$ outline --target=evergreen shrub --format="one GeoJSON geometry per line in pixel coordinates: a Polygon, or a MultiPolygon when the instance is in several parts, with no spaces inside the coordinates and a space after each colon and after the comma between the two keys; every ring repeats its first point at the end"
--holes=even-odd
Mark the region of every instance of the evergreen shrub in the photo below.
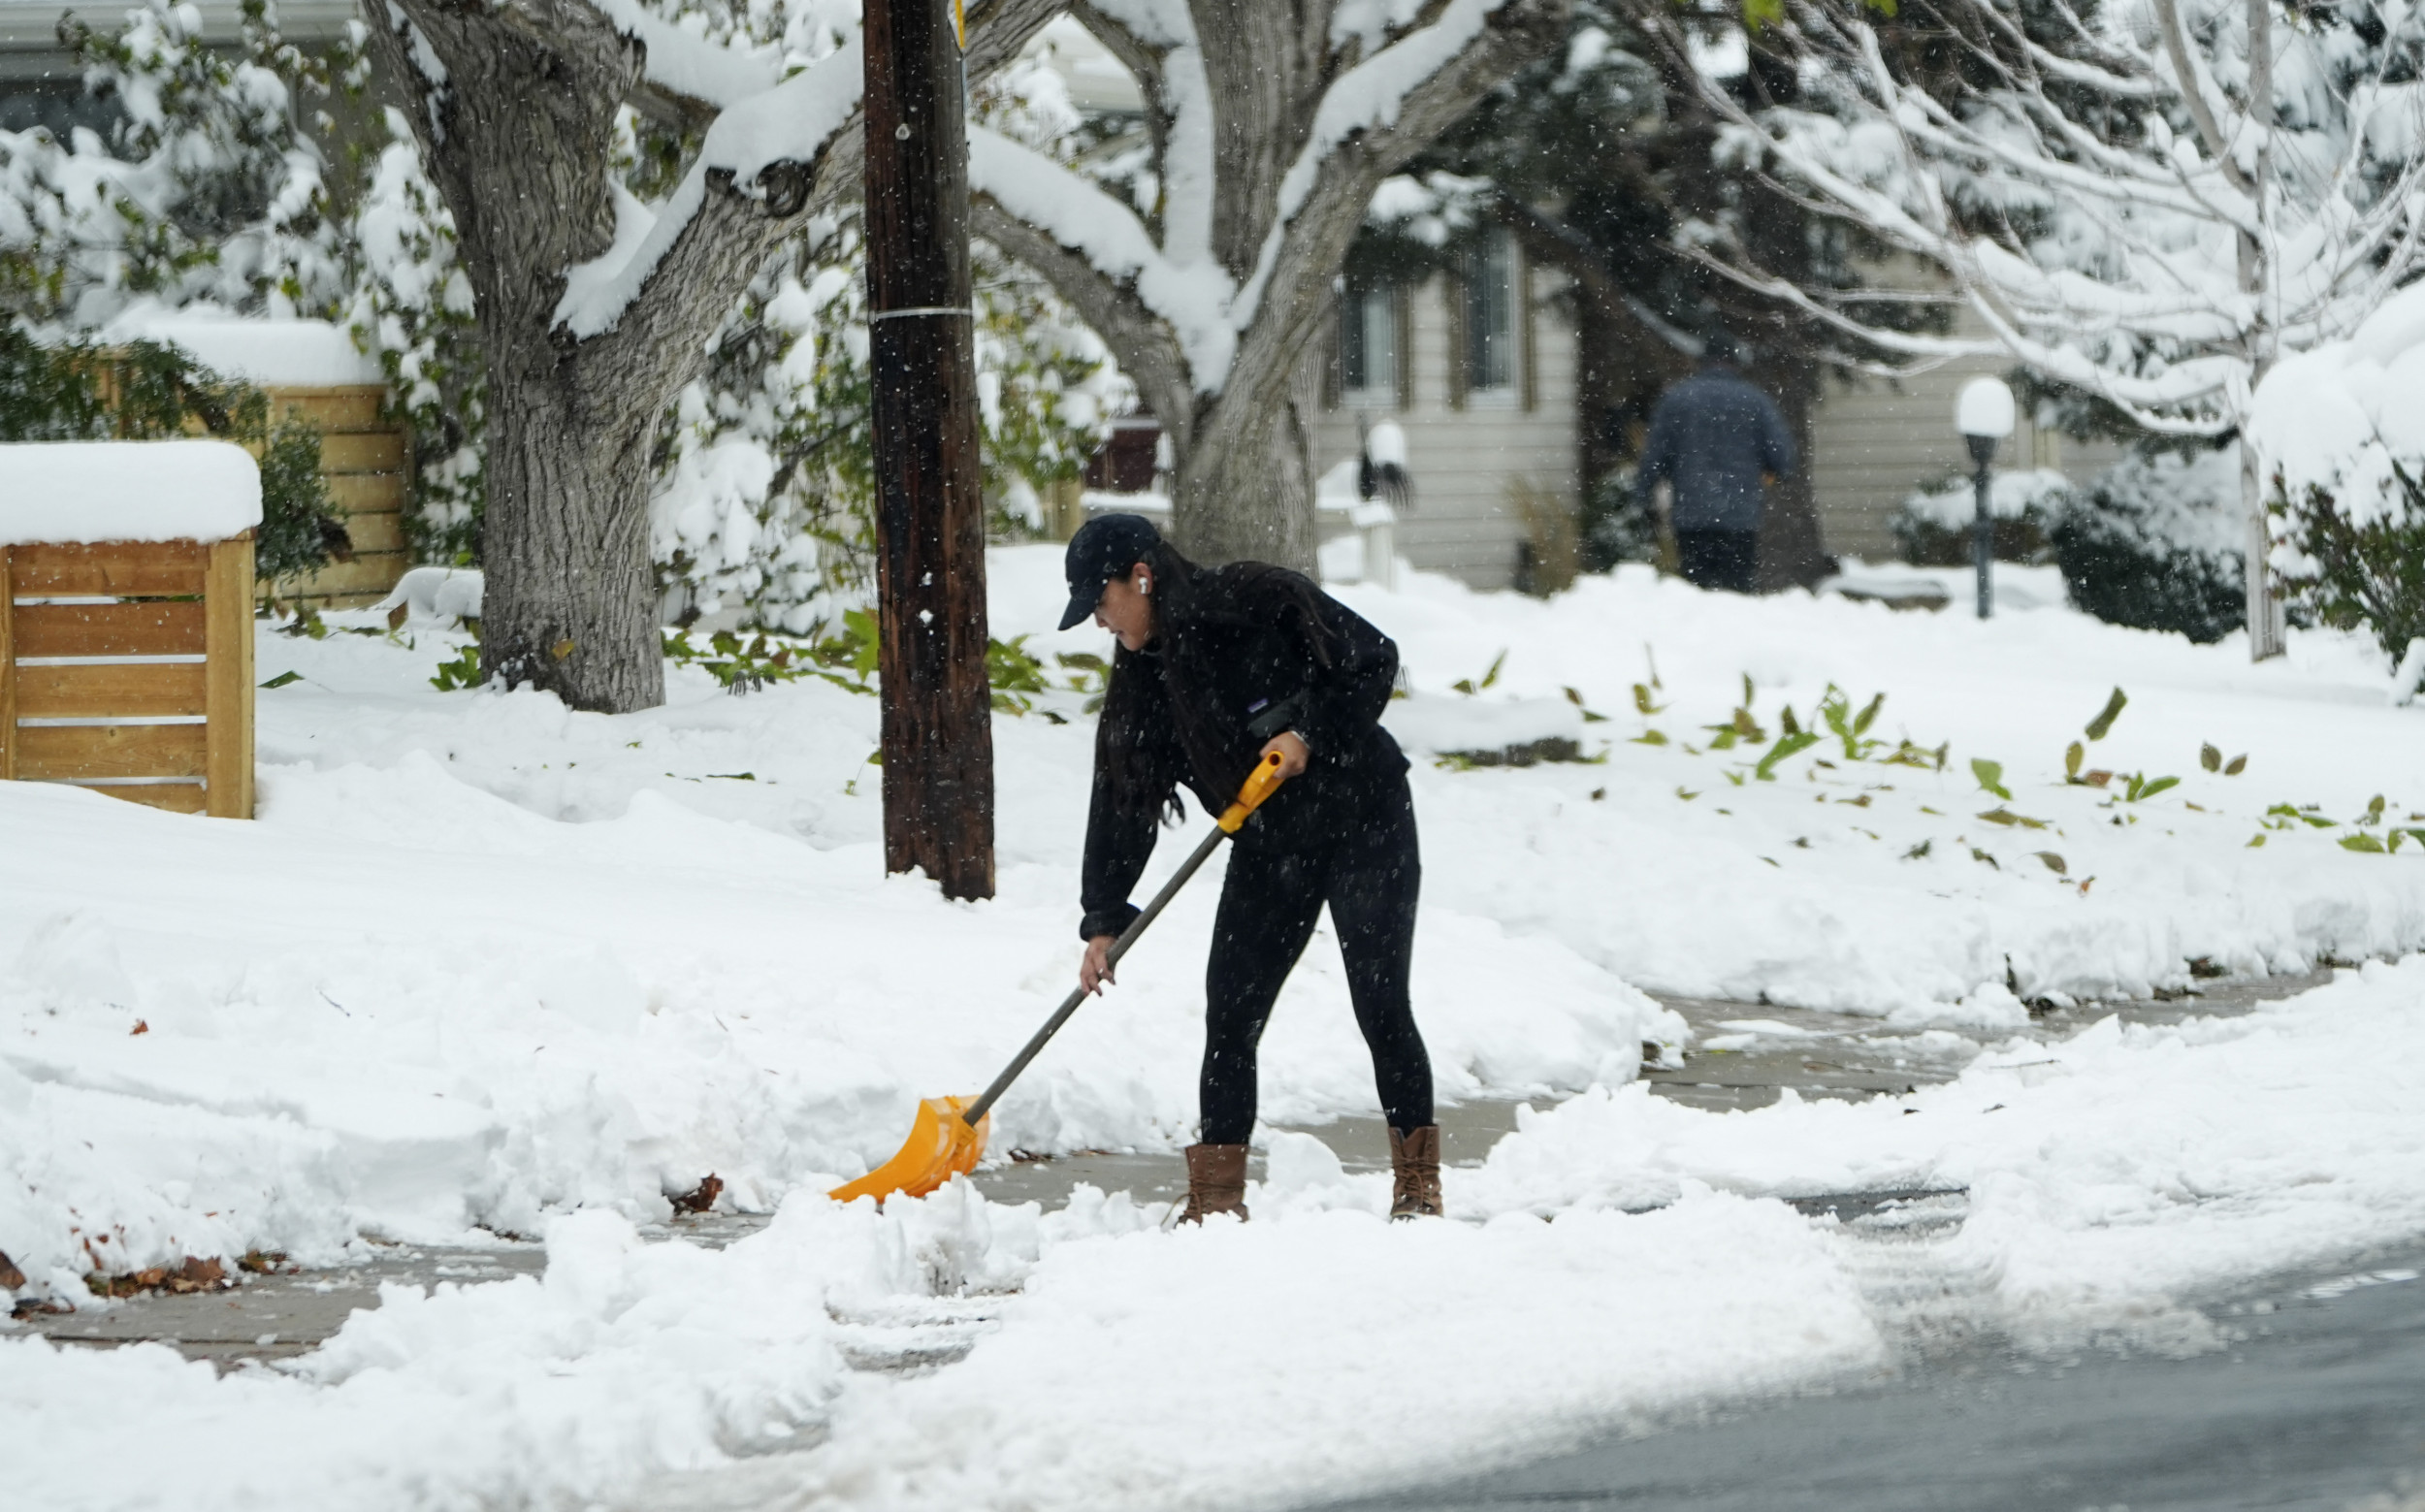
{"type": "Polygon", "coordinates": [[[2108,470],[2054,523],[2051,538],[2070,597],[2078,607],[2111,624],[2182,633],[2195,643],[2214,643],[2246,624],[2246,604],[2237,448],[2228,446],[2185,456],[2176,450],[2137,452],[2108,470]]]}

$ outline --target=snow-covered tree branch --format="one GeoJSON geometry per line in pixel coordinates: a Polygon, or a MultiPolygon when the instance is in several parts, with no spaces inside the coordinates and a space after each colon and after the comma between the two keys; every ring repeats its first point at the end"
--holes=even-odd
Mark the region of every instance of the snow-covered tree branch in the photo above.
{"type": "Polygon", "coordinates": [[[1141,159],[1126,201],[1112,186],[1001,138],[976,133],[971,155],[975,229],[1045,274],[1108,341],[1171,437],[1176,457],[1175,514],[1180,537],[1210,559],[1250,556],[1310,564],[1312,536],[1306,426],[1290,382],[1318,329],[1330,286],[1375,187],[1518,65],[1564,36],[1564,0],[1095,0],[1070,12],[1133,73],[1146,102],[1141,159]]]}
{"type": "MultiPolygon", "coordinates": [[[[1790,39],[1803,50],[1805,94],[1794,108],[1758,112],[1713,86],[1704,93],[1732,126],[1739,150],[1814,208],[1852,218],[1946,275],[1988,334],[1973,339],[1891,331],[1719,248],[1709,252],[1732,273],[1874,346],[1921,365],[1973,352],[2006,353],[2044,377],[2101,398],[2150,432],[2219,436],[2243,426],[2256,383],[2278,359],[2344,336],[2425,265],[2425,97],[2415,80],[2425,24],[2412,11],[2357,0],[2292,9],[2265,0],[2120,0],[2078,10],[2060,0],[1933,0],[1890,21],[1856,7],[1788,0],[1790,39]]],[[[2262,656],[2272,628],[2256,456],[2247,455],[2252,640],[2262,656]]],[[[1685,48],[1673,16],[1645,6],[1643,21],[1685,48]]]]}

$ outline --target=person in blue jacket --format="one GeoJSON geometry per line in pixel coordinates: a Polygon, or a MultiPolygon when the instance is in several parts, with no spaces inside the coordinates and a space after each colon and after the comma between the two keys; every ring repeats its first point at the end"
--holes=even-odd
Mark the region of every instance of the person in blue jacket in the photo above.
{"type": "Polygon", "coordinates": [[[1654,408],[1644,453],[1636,471],[1636,490],[1644,510],[1652,508],[1655,485],[1664,478],[1672,484],[1672,522],[1683,575],[1697,586],[1748,594],[1753,590],[1765,483],[1791,475],[1797,462],[1793,437],[1776,403],[1739,372],[1740,347],[1721,332],[1708,339],[1698,371],[1666,389],[1654,408]]]}
{"type": "Polygon", "coordinates": [[[1064,564],[1071,594],[1061,629],[1091,617],[1117,638],[1098,731],[1082,881],[1082,986],[1092,993],[1114,980],[1107,952],[1140,911],[1130,900],[1166,813],[1176,815],[1182,785],[1215,816],[1228,806],[1258,759],[1277,752],[1286,780],[1241,829],[1232,847],[1207,971],[1206,1046],[1200,1074],[1200,1142],[1187,1148],[1186,1222],[1223,1211],[1243,1218],[1247,1143],[1256,1116],[1258,1045],[1277,994],[1327,904],[1340,940],[1353,1010],[1373,1056],[1395,1173],[1392,1217],[1438,1216],[1441,1209],[1431,1062],[1411,1012],[1408,983],[1421,865],[1406,757],[1379,721],[1397,679],[1398,650],[1388,637],[1296,571],[1251,562],[1204,568],[1186,560],[1141,516],[1113,514],[1088,521],[1070,541],[1064,564]]]}

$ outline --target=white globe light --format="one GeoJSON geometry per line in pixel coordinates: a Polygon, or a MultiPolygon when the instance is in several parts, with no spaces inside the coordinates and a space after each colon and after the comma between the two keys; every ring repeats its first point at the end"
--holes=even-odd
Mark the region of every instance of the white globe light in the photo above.
{"type": "Polygon", "coordinates": [[[2001,439],[2012,434],[2016,425],[2016,402],[2010,389],[2001,379],[1981,375],[1966,382],[1958,394],[1956,419],[1958,432],[1963,435],[2001,439]]]}

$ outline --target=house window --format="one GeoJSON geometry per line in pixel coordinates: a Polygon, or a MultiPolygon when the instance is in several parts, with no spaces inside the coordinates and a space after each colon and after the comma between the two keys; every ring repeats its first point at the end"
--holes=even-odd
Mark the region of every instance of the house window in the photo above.
{"type": "Polygon", "coordinates": [[[1517,343],[1515,259],[1511,239],[1504,234],[1491,236],[1469,258],[1464,281],[1465,388],[1472,395],[1514,397],[1519,373],[1517,343]]]}
{"type": "Polygon", "coordinates": [[[1384,285],[1350,290],[1342,296],[1341,307],[1340,383],[1342,402],[1353,407],[1395,407],[1398,399],[1401,344],[1398,324],[1398,303],[1394,291],[1384,285]]]}

